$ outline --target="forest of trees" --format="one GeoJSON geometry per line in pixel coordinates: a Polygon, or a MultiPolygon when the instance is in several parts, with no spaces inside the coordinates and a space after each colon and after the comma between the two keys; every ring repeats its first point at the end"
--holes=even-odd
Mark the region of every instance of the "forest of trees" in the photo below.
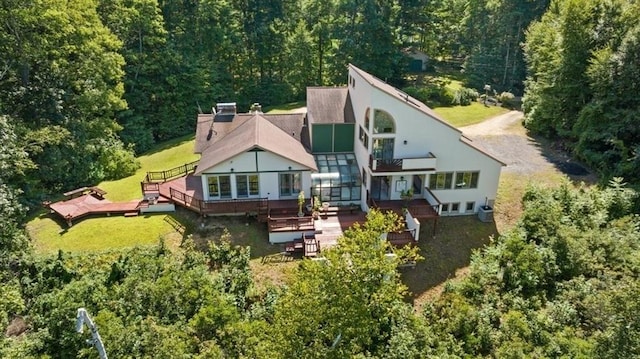
{"type": "MultiPolygon", "coordinates": [[[[251,358],[415,358],[506,357],[634,358],[640,355],[640,302],[636,301],[640,286],[640,219],[631,212],[637,195],[617,180],[604,189],[575,187],[567,182],[556,189],[528,188],[523,199],[525,209],[519,224],[472,257],[469,274],[460,281],[446,286],[443,294],[416,313],[404,298],[406,290],[395,267],[407,256],[415,257],[415,251],[396,251],[398,257],[388,257],[389,243],[378,238],[397,223],[397,217],[370,212],[366,224],[346,232],[338,247],[324,252],[327,261],[302,261],[284,286],[259,289],[253,282],[249,266],[250,249],[231,245],[227,234],[204,251],[196,250],[192,241],[187,240],[179,253],[167,250],[162,243],[155,247],[84,255],[59,254],[53,257],[35,257],[24,246],[20,235],[13,239],[13,255],[3,258],[0,299],[0,330],[7,333],[28,325],[27,335],[0,338],[0,357],[97,358],[96,350],[84,342],[90,334],[78,335],[74,330],[76,308],[85,307],[92,313],[111,357],[196,358],[246,357],[251,358]],[[11,321],[16,313],[28,322],[11,321]]],[[[8,235],[11,228],[2,228],[3,237],[8,235]]]]}
{"type": "Polygon", "coordinates": [[[524,48],[529,70],[524,101],[527,127],[548,136],[557,136],[565,142],[567,148],[606,178],[622,176],[636,183],[640,176],[640,101],[637,97],[640,85],[640,5],[637,1],[615,0],[568,0],[564,1],[554,1],[540,21],[534,23],[527,31],[527,40],[524,48]]]}
{"type": "Polygon", "coordinates": [[[134,156],[150,149],[157,143],[193,132],[197,111],[208,112],[216,102],[236,101],[240,109],[248,110],[250,103],[259,102],[266,106],[304,100],[306,86],[345,84],[347,63],[352,63],[386,81],[402,87],[408,66],[403,50],[409,47],[421,49],[435,59],[467,59],[463,64],[467,86],[482,89],[487,82],[497,90],[521,94],[526,70],[521,46],[528,23],[541,16],[549,0],[487,1],[451,0],[425,1],[286,0],[268,1],[244,0],[75,0],[8,0],[0,4],[0,52],[0,115],[7,117],[8,130],[18,136],[15,145],[25,150],[32,165],[25,168],[25,175],[13,182],[25,192],[26,197],[37,203],[43,193],[53,193],[132,174],[137,167],[134,156]]]}
{"type": "Polygon", "coordinates": [[[257,358],[334,357],[427,358],[482,357],[571,357],[628,358],[640,356],[640,308],[636,297],[640,289],[640,221],[637,215],[637,194],[616,175],[633,184],[640,178],[640,130],[636,95],[640,81],[640,9],[634,0],[325,0],[5,0],[0,3],[0,282],[0,358],[95,358],[96,353],[74,329],[76,308],[85,307],[93,314],[111,357],[196,358],[247,357],[257,358]],[[327,253],[327,261],[305,261],[282,287],[260,288],[253,283],[249,263],[250,249],[232,246],[227,235],[202,251],[188,240],[178,253],[163,246],[95,254],[44,256],[34,252],[23,228],[26,216],[46,195],[131,174],[138,168],[135,156],[166,140],[193,132],[196,112],[209,110],[217,101],[236,101],[243,110],[252,103],[279,104],[304,99],[306,85],[343,85],[349,61],[396,86],[403,86],[408,62],[402,51],[412,45],[436,59],[451,60],[466,86],[480,90],[488,83],[495,90],[524,95],[525,124],[530,130],[555,138],[602,175],[603,188],[574,187],[567,182],[555,189],[528,188],[523,199],[524,212],[519,223],[473,256],[468,276],[451,284],[419,313],[406,301],[406,290],[395,268],[404,257],[416,255],[409,250],[390,260],[387,245],[376,238],[397,221],[374,211],[365,225],[349,232],[336,250],[327,253]]]}

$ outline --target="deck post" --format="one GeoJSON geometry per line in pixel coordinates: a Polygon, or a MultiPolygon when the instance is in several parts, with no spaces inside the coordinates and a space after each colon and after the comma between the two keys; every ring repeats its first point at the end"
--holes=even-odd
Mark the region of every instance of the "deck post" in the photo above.
{"type": "Polygon", "coordinates": [[[434,217],[434,221],[432,237],[435,238],[436,234],[438,219],[438,217],[434,217]]]}

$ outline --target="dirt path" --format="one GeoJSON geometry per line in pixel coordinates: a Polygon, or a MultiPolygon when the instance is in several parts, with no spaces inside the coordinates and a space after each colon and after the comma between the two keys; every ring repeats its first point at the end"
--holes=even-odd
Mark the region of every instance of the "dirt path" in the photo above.
{"type": "Polygon", "coordinates": [[[466,136],[472,139],[477,145],[507,164],[502,173],[513,173],[525,175],[533,175],[543,173],[547,171],[557,171],[564,174],[576,181],[594,182],[594,177],[585,168],[574,160],[567,154],[554,148],[553,144],[547,140],[529,136],[527,132],[522,125],[523,113],[519,111],[511,111],[505,114],[494,117],[481,123],[460,128],[466,136]]]}
{"type": "Polygon", "coordinates": [[[531,174],[552,169],[555,165],[550,161],[549,154],[538,141],[528,136],[521,124],[523,113],[518,111],[512,111],[505,114],[497,116],[481,123],[460,128],[466,136],[472,139],[475,144],[507,164],[502,172],[513,172],[521,174],[531,174]]]}
{"type": "Polygon", "coordinates": [[[499,135],[509,133],[509,128],[523,119],[523,113],[519,111],[510,111],[510,112],[494,117],[490,119],[474,125],[467,126],[460,128],[464,134],[470,137],[493,135],[499,135]]]}

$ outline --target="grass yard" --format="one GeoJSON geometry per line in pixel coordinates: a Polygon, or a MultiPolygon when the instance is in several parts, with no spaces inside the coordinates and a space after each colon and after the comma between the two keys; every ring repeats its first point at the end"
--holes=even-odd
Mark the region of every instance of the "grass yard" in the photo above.
{"type": "Polygon", "coordinates": [[[306,111],[306,101],[299,101],[286,104],[268,107],[264,111],[265,113],[274,114],[300,113],[301,112],[306,111]]]}
{"type": "Polygon", "coordinates": [[[194,136],[190,135],[169,141],[162,144],[153,150],[138,157],[141,167],[134,175],[114,181],[104,181],[97,186],[107,191],[106,198],[112,201],[127,201],[142,198],[140,183],[148,171],[154,171],[167,170],[197,160],[200,155],[193,153],[194,145],[194,136]]]}
{"type": "MultiPolygon", "coordinates": [[[[152,245],[157,244],[160,237],[165,237],[171,245],[177,245],[182,236],[165,220],[166,214],[150,215],[126,218],[122,216],[104,217],[88,217],[76,222],[73,227],[67,229],[67,225],[45,214],[40,214],[27,223],[27,230],[38,252],[47,253],[55,252],[59,249],[72,252],[99,251],[115,248],[132,247],[138,245],[152,245]]],[[[107,191],[106,198],[113,202],[120,201],[127,201],[142,198],[140,183],[143,179],[147,171],[161,170],[168,169],[197,160],[199,156],[193,153],[194,140],[192,135],[163,143],[153,150],[138,157],[142,167],[133,175],[119,180],[102,182],[97,186],[107,191]]]]}
{"type": "Polygon", "coordinates": [[[407,268],[402,270],[401,275],[403,281],[409,288],[410,298],[417,309],[440,292],[444,282],[457,276],[468,267],[472,252],[487,245],[490,241],[491,236],[497,236],[498,232],[495,223],[484,223],[479,221],[476,216],[458,216],[454,217],[443,217],[439,220],[435,237],[433,235],[432,222],[425,222],[421,227],[419,244],[420,254],[425,258],[418,262],[415,268],[407,268]]]}
{"type": "Polygon", "coordinates": [[[157,214],[147,216],[129,217],[119,216],[87,218],[78,222],[69,228],[62,221],[58,222],[46,214],[42,214],[29,222],[26,230],[34,241],[34,246],[37,252],[47,254],[55,253],[59,250],[70,252],[81,252],[102,251],[157,244],[160,238],[164,238],[169,248],[177,248],[182,239],[182,235],[174,229],[167,218],[173,215],[157,214]]]}
{"type": "Polygon", "coordinates": [[[474,101],[471,105],[467,106],[435,107],[434,111],[448,122],[455,127],[461,127],[474,124],[479,123],[492,117],[503,114],[511,110],[502,107],[494,106],[489,106],[487,107],[482,104],[474,101]]]}

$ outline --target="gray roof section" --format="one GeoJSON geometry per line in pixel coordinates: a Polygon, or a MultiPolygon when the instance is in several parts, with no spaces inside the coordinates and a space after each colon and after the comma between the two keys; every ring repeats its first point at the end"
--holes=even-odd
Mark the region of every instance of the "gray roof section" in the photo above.
{"type": "Polygon", "coordinates": [[[299,140],[259,114],[252,115],[230,131],[223,137],[217,140],[213,145],[203,149],[201,158],[195,174],[199,175],[210,168],[232,158],[237,155],[256,148],[271,152],[307,167],[314,171],[318,170],[313,156],[307,151],[299,140]]]}
{"type": "MultiPolygon", "coordinates": [[[[248,114],[244,114],[236,114],[231,122],[227,120],[220,122],[211,114],[202,114],[198,115],[196,131],[194,153],[202,153],[208,148],[239,126],[256,115],[248,114]]],[[[286,133],[298,140],[306,149],[310,149],[310,139],[308,127],[305,121],[305,113],[294,113],[292,114],[260,114],[261,117],[267,120],[286,133]]]]}
{"type": "Polygon", "coordinates": [[[307,87],[307,116],[310,124],[350,123],[355,123],[355,117],[353,111],[351,100],[347,87],[307,87]]]}

